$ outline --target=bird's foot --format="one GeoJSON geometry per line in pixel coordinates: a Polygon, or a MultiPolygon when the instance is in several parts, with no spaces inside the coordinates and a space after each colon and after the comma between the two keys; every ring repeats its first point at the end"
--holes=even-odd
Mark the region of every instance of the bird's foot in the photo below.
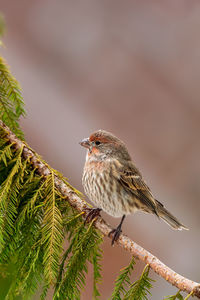
{"type": "Polygon", "coordinates": [[[109,237],[113,234],[111,245],[114,245],[114,242],[118,240],[120,235],[122,231],[121,229],[123,221],[124,221],[125,217],[125,215],[123,215],[119,225],[118,224],[117,228],[112,230],[108,235],[109,237]]]}
{"type": "Polygon", "coordinates": [[[100,216],[100,211],[103,209],[99,208],[91,208],[93,209],[88,208],[88,212],[89,211],[86,216],[84,223],[84,224],[88,222],[90,222],[96,217],[100,216]]]}
{"type": "Polygon", "coordinates": [[[121,225],[119,225],[116,229],[114,229],[111,231],[110,232],[108,235],[110,237],[112,235],[113,235],[111,245],[113,246],[116,240],[117,241],[118,240],[120,235],[122,231],[121,229],[121,225]]]}

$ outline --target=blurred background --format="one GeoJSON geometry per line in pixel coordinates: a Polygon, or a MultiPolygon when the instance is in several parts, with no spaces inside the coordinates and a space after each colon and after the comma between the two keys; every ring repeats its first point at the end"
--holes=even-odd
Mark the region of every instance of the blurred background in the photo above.
{"type": "MultiPolygon", "coordinates": [[[[140,213],[127,217],[122,231],[179,273],[195,281],[200,281],[199,253],[200,241],[199,237],[200,219],[199,215],[200,207],[200,162],[199,158],[200,146],[200,10],[200,2],[195,0],[141,1],[95,0],[75,1],[63,0],[57,1],[49,0],[19,1],[1,0],[0,10],[5,18],[7,30],[4,40],[6,47],[0,51],[11,67],[12,72],[21,84],[27,111],[27,117],[21,121],[27,142],[53,167],[63,173],[72,185],[83,191],[81,183],[82,171],[85,159],[85,150],[77,143],[96,129],[104,129],[112,132],[125,142],[135,163],[140,169],[147,183],[158,200],[165,204],[168,209],[188,227],[190,231],[176,232],[155,217],[140,213]]],[[[106,300],[111,295],[114,280],[120,269],[129,263],[130,255],[117,246],[111,248],[109,239],[105,238],[103,264],[103,282],[100,289],[102,294],[101,299],[106,300]]],[[[176,289],[151,271],[152,278],[157,279],[149,299],[160,300],[164,296],[176,293],[176,289]]],[[[81,300],[91,299],[92,283],[92,275],[90,271],[87,281],[87,285],[81,300]]],[[[103,214],[106,220],[116,227],[120,219],[115,219],[103,214]]],[[[135,276],[140,274],[144,264],[137,262],[135,276]]]]}

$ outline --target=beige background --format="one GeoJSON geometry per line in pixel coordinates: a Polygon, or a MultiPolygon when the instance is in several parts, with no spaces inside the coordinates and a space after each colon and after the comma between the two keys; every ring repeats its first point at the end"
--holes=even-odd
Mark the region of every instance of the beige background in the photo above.
{"type": "MultiPolygon", "coordinates": [[[[92,131],[101,128],[112,132],[126,142],[134,161],[141,171],[156,197],[186,225],[190,228],[190,232],[175,232],[155,217],[139,213],[126,219],[123,230],[138,243],[156,255],[163,261],[178,272],[196,281],[200,281],[199,252],[200,243],[199,234],[200,220],[199,216],[200,204],[200,162],[199,158],[200,144],[199,134],[200,124],[200,1],[189,0],[148,1],[86,0],[71,1],[65,0],[56,1],[50,0],[19,1],[1,0],[0,10],[6,18],[7,30],[4,40],[6,48],[0,51],[11,66],[12,71],[23,87],[23,94],[26,104],[27,118],[21,121],[28,142],[45,160],[69,178],[70,183],[82,191],[81,178],[86,152],[77,144],[83,137],[87,137],[92,131]]],[[[111,248],[109,239],[105,239],[103,265],[102,300],[107,299],[111,294],[114,279],[120,269],[128,264],[130,256],[117,246],[111,248]]],[[[159,300],[164,296],[176,293],[176,289],[152,273],[155,282],[150,299],[159,300]]],[[[91,299],[91,284],[92,276],[90,272],[87,282],[87,286],[82,299],[91,299]]],[[[119,220],[111,218],[105,214],[105,219],[117,226],[119,220]]],[[[144,265],[138,262],[135,274],[139,274],[144,265]]]]}

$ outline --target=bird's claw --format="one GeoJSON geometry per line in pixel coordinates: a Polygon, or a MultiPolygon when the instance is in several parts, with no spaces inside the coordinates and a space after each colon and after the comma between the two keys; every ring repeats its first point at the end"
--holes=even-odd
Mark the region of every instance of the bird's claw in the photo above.
{"type": "Polygon", "coordinates": [[[109,237],[113,234],[111,245],[113,246],[116,240],[117,241],[118,240],[121,233],[122,232],[121,227],[121,225],[119,228],[119,226],[115,229],[114,229],[111,231],[110,232],[108,235],[109,237]]]}
{"type": "Polygon", "coordinates": [[[100,216],[100,211],[103,209],[99,208],[91,208],[93,209],[88,209],[89,211],[86,216],[84,223],[85,224],[88,222],[90,222],[96,217],[100,216]]]}

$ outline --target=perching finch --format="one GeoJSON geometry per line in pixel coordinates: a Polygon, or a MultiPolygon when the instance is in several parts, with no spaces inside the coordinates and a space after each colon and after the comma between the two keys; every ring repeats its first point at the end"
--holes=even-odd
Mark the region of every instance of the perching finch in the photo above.
{"type": "Polygon", "coordinates": [[[121,227],[126,215],[133,213],[139,210],[156,215],[162,219],[173,228],[178,230],[187,229],[184,225],[177,220],[159,201],[155,199],[146,183],[144,181],[140,172],[133,163],[126,147],[123,142],[112,134],[102,130],[98,130],[85,139],[80,142],[82,146],[88,149],[84,169],[82,181],[85,192],[89,198],[98,208],[91,209],[85,220],[93,219],[102,210],[114,217],[122,217],[121,221],[117,228],[113,230],[110,234],[113,234],[112,244],[118,239],[121,232],[121,227]]]}

